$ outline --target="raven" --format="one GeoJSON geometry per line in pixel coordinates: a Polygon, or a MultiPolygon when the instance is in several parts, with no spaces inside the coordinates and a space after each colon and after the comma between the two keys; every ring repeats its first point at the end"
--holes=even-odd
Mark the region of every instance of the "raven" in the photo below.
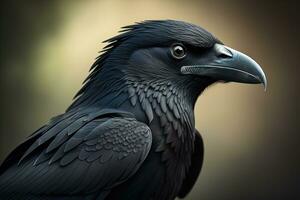
{"type": "Polygon", "coordinates": [[[259,65],[248,56],[226,46],[212,34],[200,27],[186,22],[171,20],[150,20],[123,27],[120,34],[107,40],[108,44],[92,66],[90,73],[72,104],[64,114],[54,117],[45,125],[31,135],[9,154],[0,167],[0,199],[66,200],[111,200],[115,199],[126,200],[171,200],[177,197],[184,198],[192,188],[200,172],[203,160],[203,142],[199,132],[195,129],[194,106],[199,95],[210,85],[217,82],[263,83],[266,88],[266,77],[259,65]]]}

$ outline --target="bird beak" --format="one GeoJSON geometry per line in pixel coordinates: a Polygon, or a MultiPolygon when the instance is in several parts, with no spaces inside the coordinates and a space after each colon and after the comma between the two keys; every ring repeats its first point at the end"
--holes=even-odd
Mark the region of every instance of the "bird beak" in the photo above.
{"type": "Polygon", "coordinates": [[[235,82],[257,84],[263,84],[266,91],[267,83],[266,77],[262,69],[253,59],[246,55],[240,52],[220,44],[215,44],[210,55],[211,59],[207,59],[204,61],[200,61],[200,63],[195,65],[185,66],[181,67],[181,73],[186,74],[192,74],[196,75],[207,76],[217,80],[221,80],[227,82],[235,82]]]}

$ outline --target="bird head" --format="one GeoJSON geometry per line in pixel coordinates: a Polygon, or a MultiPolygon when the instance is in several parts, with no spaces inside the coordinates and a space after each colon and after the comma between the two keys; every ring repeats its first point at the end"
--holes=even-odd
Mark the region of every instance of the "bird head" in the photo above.
{"type": "Polygon", "coordinates": [[[185,95],[190,96],[193,102],[206,87],[216,82],[262,83],[266,87],[266,77],[260,66],[252,59],[248,56],[238,51],[226,46],[218,39],[209,32],[198,26],[186,22],[170,20],[153,20],[134,24],[129,26],[123,27],[122,33],[108,40],[109,44],[104,48],[104,52],[98,59],[92,67],[93,70],[89,77],[87,82],[79,94],[85,93],[89,88],[93,88],[94,92],[99,90],[95,89],[95,86],[108,85],[109,88],[116,83],[124,82],[132,84],[141,84],[145,86],[158,85],[166,84],[185,91],[185,95]],[[112,81],[107,84],[108,79],[112,81]]]}

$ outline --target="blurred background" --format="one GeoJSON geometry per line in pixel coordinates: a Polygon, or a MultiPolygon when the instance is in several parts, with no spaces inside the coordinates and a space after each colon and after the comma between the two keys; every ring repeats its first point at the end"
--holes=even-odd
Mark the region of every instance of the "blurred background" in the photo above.
{"type": "Polygon", "coordinates": [[[210,87],[198,100],[196,108],[196,124],[204,139],[205,145],[205,157],[203,169],[195,187],[186,199],[193,200],[231,200],[235,199],[248,200],[300,199],[300,176],[299,95],[299,33],[299,7],[295,1],[220,1],[212,0],[208,1],[156,0],[149,1],[127,0],[69,1],[65,0],[41,1],[13,1],[1,3],[0,63],[0,162],[19,143],[36,129],[47,122],[49,118],[63,112],[71,102],[74,95],[87,75],[89,68],[103,46],[102,41],[116,34],[120,27],[147,19],[174,19],[188,21],[201,26],[214,34],[227,45],[251,56],[263,67],[268,79],[268,88],[266,93],[260,85],[220,84],[210,87]]]}

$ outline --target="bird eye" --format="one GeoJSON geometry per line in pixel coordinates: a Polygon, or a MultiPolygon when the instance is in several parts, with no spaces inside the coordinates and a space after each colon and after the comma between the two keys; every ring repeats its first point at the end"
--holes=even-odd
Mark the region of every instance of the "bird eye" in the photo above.
{"type": "Polygon", "coordinates": [[[176,59],[181,59],[185,57],[186,56],[186,52],[184,46],[180,44],[176,44],[171,47],[171,52],[172,56],[176,59]]]}

